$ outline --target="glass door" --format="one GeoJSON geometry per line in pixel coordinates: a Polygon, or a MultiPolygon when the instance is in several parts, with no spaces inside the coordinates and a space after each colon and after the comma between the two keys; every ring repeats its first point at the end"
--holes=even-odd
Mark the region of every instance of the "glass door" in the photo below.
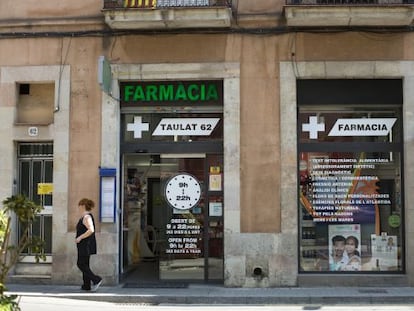
{"type": "Polygon", "coordinates": [[[223,274],[223,159],[222,155],[190,154],[154,154],[137,155],[124,155],[124,177],[123,238],[123,264],[125,270],[130,270],[134,281],[156,280],[160,281],[171,280],[223,280],[223,274]]]}
{"type": "Polygon", "coordinates": [[[162,170],[161,177],[164,191],[165,205],[164,211],[166,218],[164,225],[165,232],[164,236],[165,244],[159,261],[160,279],[190,279],[203,280],[205,267],[204,252],[205,237],[203,233],[205,226],[205,217],[204,213],[206,200],[205,193],[205,177],[204,179],[205,155],[195,155],[191,158],[187,157],[179,157],[172,155],[161,155],[162,170]]]}

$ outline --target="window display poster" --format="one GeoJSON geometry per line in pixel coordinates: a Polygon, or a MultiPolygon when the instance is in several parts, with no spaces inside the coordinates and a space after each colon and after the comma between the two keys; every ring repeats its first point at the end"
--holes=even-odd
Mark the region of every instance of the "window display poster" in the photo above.
{"type": "Polygon", "coordinates": [[[384,234],[380,235],[372,234],[371,237],[371,244],[372,258],[369,264],[371,270],[382,271],[394,271],[398,269],[398,253],[397,240],[397,236],[390,235],[384,234]]]}
{"type": "Polygon", "coordinates": [[[218,217],[222,216],[222,202],[210,202],[209,205],[209,216],[218,216],[218,217]]]}
{"type": "Polygon", "coordinates": [[[360,271],[361,269],[360,240],[361,241],[360,224],[341,224],[339,225],[328,225],[328,231],[330,244],[329,245],[329,271],[360,271]]]}
{"type": "Polygon", "coordinates": [[[220,174],[210,174],[209,177],[209,190],[212,191],[222,191],[222,175],[220,174]]]}
{"type": "Polygon", "coordinates": [[[201,225],[196,218],[189,217],[187,218],[174,217],[170,221],[166,226],[167,244],[165,251],[166,254],[184,255],[188,254],[193,255],[198,255],[202,253],[201,246],[203,242],[200,236],[202,230],[201,225]]]}
{"type": "Polygon", "coordinates": [[[114,222],[115,214],[115,204],[116,200],[115,193],[115,176],[105,176],[101,177],[100,202],[100,216],[101,222],[114,222]]]}
{"type": "Polygon", "coordinates": [[[302,169],[307,168],[300,171],[300,200],[302,204],[313,218],[313,222],[340,223],[369,224],[378,223],[379,219],[377,217],[379,209],[383,206],[390,206],[392,202],[391,194],[387,188],[380,189],[381,180],[377,173],[382,171],[384,166],[389,165],[389,159],[385,158],[367,158],[365,152],[359,154],[337,153],[331,156],[320,154],[303,153],[302,157],[308,161],[307,165],[302,164],[302,169]]]}

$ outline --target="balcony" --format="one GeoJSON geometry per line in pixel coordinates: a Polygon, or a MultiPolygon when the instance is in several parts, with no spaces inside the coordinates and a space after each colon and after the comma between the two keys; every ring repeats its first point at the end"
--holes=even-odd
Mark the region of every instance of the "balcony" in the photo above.
{"type": "Polygon", "coordinates": [[[232,14],[230,0],[104,0],[103,13],[105,17],[105,22],[113,29],[145,30],[164,29],[197,28],[226,28],[230,27],[232,14]]]}
{"type": "Polygon", "coordinates": [[[412,25],[414,17],[414,0],[397,0],[287,0],[284,12],[288,26],[295,27],[403,27],[412,25]]]}

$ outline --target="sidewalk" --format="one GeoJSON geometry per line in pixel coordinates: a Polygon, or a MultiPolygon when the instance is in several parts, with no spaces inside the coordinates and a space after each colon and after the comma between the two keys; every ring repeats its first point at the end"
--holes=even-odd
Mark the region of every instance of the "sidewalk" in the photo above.
{"type": "Polygon", "coordinates": [[[125,288],[121,286],[103,286],[95,293],[81,291],[78,286],[8,284],[8,294],[15,294],[21,296],[36,296],[77,299],[118,303],[153,304],[229,304],[252,305],[287,304],[408,304],[414,304],[414,287],[351,287],[283,288],[228,288],[218,285],[198,285],[192,284],[187,287],[175,288],[125,288]]]}

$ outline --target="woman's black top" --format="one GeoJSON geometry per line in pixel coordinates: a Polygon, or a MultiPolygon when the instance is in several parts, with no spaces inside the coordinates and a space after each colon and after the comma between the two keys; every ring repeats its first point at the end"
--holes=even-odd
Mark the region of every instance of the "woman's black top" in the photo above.
{"type": "MultiPolygon", "coordinates": [[[[93,234],[77,243],[78,255],[81,256],[87,256],[92,255],[97,253],[97,247],[95,233],[93,233],[93,234]]],[[[88,230],[86,226],[83,224],[83,220],[84,216],[80,218],[78,223],[76,227],[76,237],[78,237],[84,233],[88,230]]],[[[95,224],[94,220],[93,215],[89,213],[90,217],[91,216],[94,227],[95,229],[95,224]]]]}

